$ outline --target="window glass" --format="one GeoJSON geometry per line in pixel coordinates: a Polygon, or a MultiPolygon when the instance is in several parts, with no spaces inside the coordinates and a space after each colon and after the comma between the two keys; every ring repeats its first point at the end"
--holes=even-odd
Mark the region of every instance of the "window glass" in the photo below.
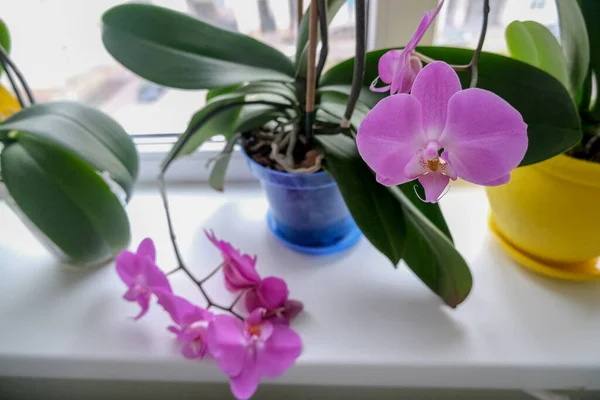
{"type": "MultiPolygon", "coordinates": [[[[11,56],[25,75],[38,101],[69,100],[79,101],[98,108],[112,116],[132,134],[153,134],[176,133],[183,131],[191,115],[204,105],[205,92],[167,89],[141,79],[117,63],[104,48],[101,39],[101,14],[109,8],[126,1],[119,0],[1,0],[2,17],[10,28],[12,39],[11,56]]],[[[184,12],[216,26],[245,34],[267,43],[290,56],[295,53],[296,0],[146,0],[145,2],[184,12]]],[[[341,9],[331,25],[329,60],[330,64],[352,56],[354,49],[354,28],[353,1],[349,0],[341,9]]]]}

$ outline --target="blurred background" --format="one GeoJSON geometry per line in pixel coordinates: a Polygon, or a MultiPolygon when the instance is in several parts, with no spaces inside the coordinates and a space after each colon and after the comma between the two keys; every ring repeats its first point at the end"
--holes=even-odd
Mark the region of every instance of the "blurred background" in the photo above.
{"type": "MultiPolygon", "coordinates": [[[[154,134],[177,133],[184,130],[191,115],[204,105],[204,92],[167,89],[143,80],[116,63],[103,47],[101,39],[101,14],[110,7],[127,2],[119,0],[0,0],[0,17],[5,20],[12,34],[12,57],[27,78],[39,102],[55,100],[76,100],[98,108],[112,116],[131,134],[154,134]]],[[[171,8],[222,28],[246,34],[271,45],[289,56],[293,55],[296,26],[296,0],[147,0],[138,1],[171,8]]],[[[505,53],[504,28],[513,20],[535,20],[549,27],[555,34],[559,33],[555,0],[491,0],[490,25],[484,50],[505,53]]],[[[434,44],[463,47],[475,47],[481,25],[483,0],[447,0],[438,20],[434,36],[434,44]]],[[[354,0],[348,0],[339,12],[330,27],[329,65],[334,64],[353,55],[354,47],[354,0]]],[[[399,19],[396,23],[419,24],[417,20],[403,21],[399,19]]],[[[393,0],[410,2],[419,0],[393,0]]]]}

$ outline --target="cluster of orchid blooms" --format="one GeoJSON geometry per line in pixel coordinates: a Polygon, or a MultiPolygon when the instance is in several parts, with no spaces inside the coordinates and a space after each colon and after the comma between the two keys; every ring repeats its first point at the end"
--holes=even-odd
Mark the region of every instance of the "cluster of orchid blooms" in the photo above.
{"type": "MultiPolygon", "coordinates": [[[[211,233],[207,232],[208,239],[221,251],[223,262],[217,269],[222,269],[225,289],[233,293],[239,294],[235,302],[229,307],[218,306],[207,298],[208,304],[206,308],[199,307],[182,297],[174,294],[166,274],[155,264],[156,256],[154,244],[149,238],[143,240],[135,253],[126,250],[120,253],[116,260],[117,273],[128,288],[124,296],[125,300],[138,303],[142,309],[135,319],[139,319],[147,313],[152,298],[156,298],[158,303],[171,317],[174,325],[167,327],[182,345],[181,350],[184,356],[191,359],[201,359],[210,355],[229,378],[233,394],[239,399],[248,399],[255,392],[262,377],[277,378],[292,366],[301,353],[302,345],[300,336],[289,327],[289,321],[304,309],[301,302],[290,299],[287,285],[284,280],[276,277],[261,278],[256,269],[257,258],[242,253],[227,242],[219,240],[211,233]],[[235,303],[242,298],[248,315],[244,318],[234,310],[235,303]],[[210,311],[211,306],[227,313],[216,314],[210,311]]],[[[205,294],[202,284],[215,274],[214,270],[203,280],[194,280],[205,294]]],[[[180,266],[176,271],[182,269],[193,279],[185,267],[180,266]]]]}
{"type": "Polygon", "coordinates": [[[418,179],[425,190],[425,202],[437,202],[451,180],[461,179],[484,186],[495,186],[507,183],[510,178],[510,171],[519,166],[528,147],[527,126],[519,112],[499,96],[489,91],[476,88],[462,89],[458,76],[453,67],[444,62],[434,61],[423,67],[420,59],[427,58],[416,52],[416,47],[444,4],[442,0],[436,10],[425,13],[414,35],[403,50],[389,50],[380,59],[378,65],[379,76],[370,87],[375,91],[389,91],[391,95],[380,101],[364,118],[357,132],[357,145],[361,157],[376,174],[377,182],[387,186],[395,186],[418,179]],[[378,79],[387,85],[380,88],[376,86],[378,79]]]}
{"type": "MultiPolygon", "coordinates": [[[[379,76],[371,86],[374,91],[390,91],[391,95],[379,102],[366,116],[358,129],[357,144],[361,156],[373,171],[381,184],[393,186],[418,179],[425,191],[425,202],[437,202],[452,179],[460,178],[480,185],[493,186],[508,182],[511,170],[519,165],[527,148],[527,127],[518,111],[494,93],[476,88],[463,89],[453,66],[435,60],[423,67],[416,47],[444,4],[443,0],[435,11],[425,13],[414,36],[403,50],[390,50],[382,56],[378,65],[379,76]],[[388,86],[375,87],[379,79],[388,86]]],[[[155,264],[155,247],[150,239],[143,240],[136,253],[124,251],[116,258],[117,272],[129,289],[123,298],[141,305],[140,319],[148,310],[151,298],[156,297],[158,302],[171,317],[174,324],[168,328],[182,344],[182,354],[188,358],[201,358],[210,355],[229,378],[233,394],[240,399],[247,399],[254,394],[262,377],[277,378],[295,363],[302,350],[301,338],[289,326],[289,321],[303,309],[302,303],[288,298],[289,293],[286,282],[276,277],[261,278],[256,269],[256,258],[241,253],[228,243],[207,232],[208,239],[221,251],[225,289],[240,294],[232,306],[224,307],[212,303],[201,286],[214,272],[202,280],[196,280],[184,267],[180,266],[196,283],[208,302],[208,307],[202,308],[173,293],[167,277],[155,264]],[[242,297],[248,314],[244,317],[234,311],[233,307],[242,297]],[[211,306],[226,313],[215,314],[210,311],[211,306]]]]}

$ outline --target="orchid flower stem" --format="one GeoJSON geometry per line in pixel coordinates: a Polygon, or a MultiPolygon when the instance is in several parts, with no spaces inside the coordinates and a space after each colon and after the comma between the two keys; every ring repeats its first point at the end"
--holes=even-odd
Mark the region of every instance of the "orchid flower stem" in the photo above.
{"type": "Polygon", "coordinates": [[[180,268],[179,266],[174,269],[166,273],[165,275],[169,276],[179,271],[180,269],[181,271],[181,266],[180,268]]]}
{"type": "Polygon", "coordinates": [[[316,70],[316,75],[315,84],[318,86],[319,81],[327,59],[328,53],[328,28],[327,17],[326,0],[318,0],[318,10],[319,26],[321,37],[321,48],[318,62],[316,70]]]}
{"type": "Polygon", "coordinates": [[[340,125],[343,128],[348,128],[350,125],[350,120],[359,97],[363,83],[365,71],[366,55],[366,8],[364,0],[356,0],[355,5],[356,27],[356,40],[354,66],[352,85],[347,105],[344,113],[344,117],[340,125]]]}
{"type": "Polygon", "coordinates": [[[235,306],[239,301],[246,293],[248,291],[244,290],[238,295],[228,309],[231,312],[233,312],[233,309],[235,306]]]}
{"type": "MultiPolygon", "coordinates": [[[[489,4],[489,0],[484,0],[483,20],[482,27],[478,43],[471,60],[467,65],[457,65],[449,64],[451,68],[458,72],[464,72],[471,71],[471,78],[470,87],[472,88],[476,87],[478,79],[478,64],[487,32],[490,8],[489,4]]],[[[423,62],[428,64],[437,60],[416,51],[412,53],[423,62]]]]}
{"type": "MultiPolygon", "coordinates": [[[[31,105],[35,104],[35,100],[30,88],[25,79],[23,75],[16,65],[10,58],[4,48],[0,45],[0,61],[8,76],[14,91],[18,98],[20,97],[19,93],[15,85],[15,83],[7,66],[15,73],[24,90],[31,105]]],[[[20,98],[19,100],[21,107],[24,107],[24,104],[20,98]]]]}
{"type": "Polygon", "coordinates": [[[473,56],[469,65],[471,72],[471,80],[470,87],[472,88],[476,87],[478,78],[478,64],[480,56],[485,39],[487,31],[489,16],[490,9],[489,0],[484,0],[483,17],[483,22],[478,44],[474,52],[473,56]]]}
{"type": "Polygon", "coordinates": [[[6,63],[1,59],[0,60],[0,65],[5,71],[10,83],[14,93],[22,109],[23,108],[27,107],[23,100],[21,93],[17,85],[14,77],[12,71],[8,68],[6,63]]]}
{"type": "Polygon", "coordinates": [[[221,269],[221,265],[207,276],[208,277],[200,281],[197,281],[185,265],[179,249],[174,231],[168,203],[168,199],[164,177],[164,173],[162,171],[157,178],[158,187],[162,199],[167,221],[168,229],[176,258],[179,265],[175,270],[171,271],[171,273],[182,270],[197,286],[207,303],[206,309],[213,307],[230,313],[243,321],[243,317],[232,310],[228,307],[222,306],[213,301],[205,290],[202,285],[204,281],[213,276],[220,267],[221,269]]]}
{"type": "Polygon", "coordinates": [[[198,281],[198,284],[202,284],[209,280],[212,276],[213,276],[222,268],[224,263],[221,263],[210,273],[204,278],[202,280],[198,281]]]}

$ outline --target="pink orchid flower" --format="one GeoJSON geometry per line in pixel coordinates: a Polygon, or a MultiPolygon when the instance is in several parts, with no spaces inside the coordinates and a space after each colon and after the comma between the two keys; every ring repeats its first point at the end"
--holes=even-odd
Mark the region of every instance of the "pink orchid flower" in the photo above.
{"type": "Polygon", "coordinates": [[[178,342],[183,343],[182,350],[182,354],[188,359],[202,358],[206,355],[208,347],[207,344],[207,332],[208,326],[213,317],[212,313],[191,303],[186,299],[168,292],[157,292],[158,302],[170,315],[176,326],[169,326],[168,330],[176,334],[178,342]]]}
{"type": "Polygon", "coordinates": [[[301,353],[302,345],[300,336],[286,325],[273,324],[262,319],[265,310],[257,308],[244,322],[230,315],[216,315],[208,328],[208,342],[210,351],[222,371],[230,377],[230,383],[233,394],[239,399],[248,399],[254,394],[262,377],[277,378],[292,366],[301,353]]]}
{"type": "Polygon", "coordinates": [[[261,279],[255,268],[256,260],[256,256],[251,258],[248,254],[243,254],[229,243],[225,241],[219,240],[215,237],[214,232],[204,231],[210,241],[220,250],[223,258],[223,271],[225,279],[225,285],[228,290],[233,293],[237,292],[241,290],[253,287],[259,284],[261,279]]]}
{"type": "Polygon", "coordinates": [[[422,68],[422,63],[413,53],[422,38],[439,13],[443,5],[445,0],[442,0],[434,11],[425,12],[419,25],[413,36],[403,50],[391,50],[385,53],[380,59],[378,65],[378,70],[379,76],[371,83],[370,90],[377,92],[385,92],[390,90],[390,94],[402,93],[406,93],[410,92],[414,81],[422,68]],[[375,86],[380,78],[387,85],[379,88],[375,86]]]}
{"type": "Polygon", "coordinates": [[[289,321],[297,315],[303,310],[303,303],[297,300],[288,299],[289,291],[285,281],[276,277],[267,277],[256,287],[248,290],[244,300],[247,311],[251,313],[257,309],[265,309],[266,313],[264,317],[274,323],[282,323],[289,324],[289,321]]]}
{"type": "Polygon", "coordinates": [[[146,238],[140,244],[135,254],[127,250],[122,251],[116,258],[116,270],[122,281],[128,286],[128,290],[123,297],[126,301],[137,302],[141,307],[141,312],[135,317],[136,321],[146,314],[149,308],[150,296],[158,290],[172,292],[170,285],[166,276],[155,264],[156,254],[154,244],[150,238],[146,238]]]}
{"type": "Polygon", "coordinates": [[[519,165],[525,154],[528,145],[527,126],[519,112],[503,99],[491,92],[477,88],[462,90],[458,75],[447,63],[433,61],[420,72],[410,94],[400,94],[382,99],[365,117],[357,133],[357,144],[360,155],[377,175],[377,181],[387,186],[394,186],[417,179],[425,189],[425,202],[437,202],[450,180],[460,178],[479,185],[494,186],[506,183],[510,180],[510,171],[519,165]]]}

